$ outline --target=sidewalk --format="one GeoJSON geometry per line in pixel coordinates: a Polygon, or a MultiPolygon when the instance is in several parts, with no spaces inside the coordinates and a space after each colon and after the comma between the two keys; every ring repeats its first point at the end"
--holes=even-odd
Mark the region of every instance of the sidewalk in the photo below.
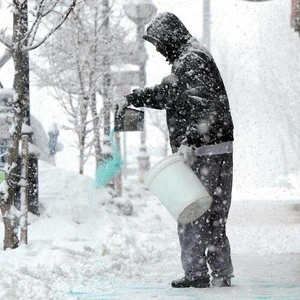
{"type": "Polygon", "coordinates": [[[169,236],[165,242],[166,248],[170,255],[169,259],[165,258],[160,262],[143,266],[142,270],[139,270],[142,274],[135,278],[122,280],[117,275],[112,279],[102,282],[100,277],[97,284],[99,290],[90,294],[86,289],[86,294],[75,290],[68,294],[68,299],[85,300],[91,299],[104,300],[145,300],[152,299],[165,300],[169,299],[184,300],[200,299],[215,300],[251,299],[256,300],[300,300],[300,254],[289,254],[300,249],[299,244],[300,220],[299,201],[278,201],[239,201],[233,202],[228,222],[228,233],[232,247],[235,278],[232,281],[232,286],[228,288],[191,289],[172,289],[169,282],[183,275],[180,263],[180,251],[178,247],[173,248],[168,245],[167,241],[176,241],[177,237],[174,231],[173,238],[169,236]],[[101,290],[101,286],[107,287],[101,290]]]}
{"type": "Polygon", "coordinates": [[[156,269],[156,273],[148,274],[140,281],[121,281],[117,278],[108,282],[101,282],[100,277],[98,283],[99,291],[92,293],[76,291],[71,291],[68,295],[67,299],[86,300],[92,299],[103,300],[145,300],[153,299],[164,300],[170,299],[183,300],[199,299],[204,300],[230,300],[235,299],[240,300],[244,299],[263,300],[300,300],[300,254],[298,255],[249,256],[236,256],[233,258],[235,266],[235,277],[232,282],[233,286],[226,288],[220,288],[212,287],[208,289],[172,289],[168,283],[174,278],[172,269],[174,269],[171,262],[160,269],[156,269]],[[101,286],[105,288],[102,291],[101,286]]]}
{"type": "MultiPolygon", "coordinates": [[[[180,249],[177,232],[177,224],[160,202],[136,182],[128,183],[128,190],[123,199],[117,199],[120,205],[126,205],[127,201],[132,202],[134,208],[132,216],[125,216],[115,203],[101,204],[106,194],[99,191],[98,198],[91,199],[92,179],[69,172],[41,163],[40,168],[40,197],[44,212],[40,218],[30,215],[29,244],[12,251],[0,251],[0,300],[86,300],[90,299],[105,300],[145,300],[152,299],[163,300],[174,299],[178,300],[205,299],[217,300],[242,299],[269,300],[283,299],[300,300],[300,200],[284,197],[280,200],[268,200],[260,196],[248,202],[241,197],[233,199],[227,227],[228,235],[231,242],[235,277],[230,288],[189,289],[179,290],[170,288],[170,282],[183,276],[180,259],[180,249]]],[[[0,230],[0,242],[3,238],[3,230],[0,230]]],[[[270,198],[272,193],[262,193],[270,198]]]]}

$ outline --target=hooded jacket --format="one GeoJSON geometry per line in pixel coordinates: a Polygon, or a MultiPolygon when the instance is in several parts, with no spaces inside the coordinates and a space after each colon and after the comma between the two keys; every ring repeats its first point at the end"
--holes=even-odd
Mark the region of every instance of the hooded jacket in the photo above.
{"type": "Polygon", "coordinates": [[[181,21],[173,13],[163,13],[156,16],[147,28],[144,39],[150,42],[156,47],[159,52],[163,54],[172,65],[172,70],[171,74],[163,79],[161,83],[153,87],[135,90],[130,94],[126,96],[128,103],[136,107],[147,107],[157,109],[166,109],[168,129],[169,129],[170,142],[173,153],[177,151],[181,144],[185,144],[189,146],[200,147],[204,145],[211,145],[229,141],[233,141],[233,126],[228,99],[225,87],[219,71],[210,53],[195,39],[191,35],[181,21]]]}

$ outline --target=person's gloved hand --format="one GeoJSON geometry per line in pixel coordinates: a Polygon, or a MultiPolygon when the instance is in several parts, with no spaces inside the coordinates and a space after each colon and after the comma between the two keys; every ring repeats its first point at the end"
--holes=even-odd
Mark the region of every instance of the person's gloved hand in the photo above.
{"type": "Polygon", "coordinates": [[[127,97],[119,97],[121,98],[117,98],[113,100],[113,106],[114,108],[117,112],[117,114],[120,114],[129,104],[127,99],[125,98],[127,97]]]}
{"type": "Polygon", "coordinates": [[[183,145],[183,144],[179,147],[178,152],[179,154],[183,156],[183,162],[189,166],[190,166],[195,162],[196,158],[196,157],[194,149],[186,145],[183,145]]]}

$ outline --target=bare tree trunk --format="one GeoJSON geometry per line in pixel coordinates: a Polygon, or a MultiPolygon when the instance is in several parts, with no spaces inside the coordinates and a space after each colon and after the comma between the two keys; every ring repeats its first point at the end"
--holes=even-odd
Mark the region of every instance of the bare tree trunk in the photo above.
{"type": "Polygon", "coordinates": [[[83,99],[80,99],[80,115],[79,134],[79,145],[80,151],[79,156],[80,154],[80,159],[79,174],[83,174],[84,172],[85,159],[85,155],[87,128],[87,105],[88,101],[87,97],[83,97],[83,99]]]}
{"type": "Polygon", "coordinates": [[[7,188],[7,197],[2,200],[1,210],[4,221],[5,230],[4,243],[4,249],[11,248],[16,248],[18,245],[18,239],[17,235],[18,229],[18,221],[16,216],[12,213],[14,204],[18,200],[19,192],[19,188],[18,183],[20,179],[19,171],[17,167],[19,163],[19,157],[18,153],[19,149],[19,143],[21,136],[24,112],[26,106],[25,102],[28,97],[28,86],[25,77],[22,76],[28,67],[26,64],[26,58],[21,51],[15,51],[14,56],[13,54],[16,73],[14,83],[14,89],[16,93],[13,110],[14,110],[14,129],[11,134],[10,141],[10,145],[8,153],[8,161],[7,161],[9,168],[6,176],[7,188]]]}
{"type": "MultiPolygon", "coordinates": [[[[103,25],[104,35],[106,44],[105,51],[106,52],[103,58],[104,75],[103,76],[103,90],[104,112],[104,133],[105,137],[104,141],[104,145],[110,147],[110,142],[108,137],[110,136],[110,124],[111,120],[110,113],[110,109],[111,107],[109,98],[111,85],[110,66],[110,60],[108,52],[109,50],[110,37],[109,20],[109,0],[102,0],[103,9],[102,13],[104,18],[103,25]]],[[[112,155],[106,152],[103,156],[104,160],[109,158],[112,155]]]]}
{"type": "MultiPolygon", "coordinates": [[[[23,123],[30,125],[29,86],[29,56],[28,51],[38,48],[42,44],[60,27],[75,7],[76,0],[73,1],[57,24],[38,42],[34,44],[37,31],[43,17],[49,13],[43,6],[43,2],[37,2],[37,8],[39,12],[36,15],[36,19],[31,23],[32,27],[28,31],[28,0],[18,1],[12,1],[13,11],[13,34],[12,41],[7,41],[2,35],[0,41],[8,48],[14,61],[15,71],[13,87],[15,91],[13,107],[14,116],[13,125],[10,131],[10,144],[8,152],[6,183],[7,190],[5,195],[1,195],[0,206],[5,229],[4,242],[4,249],[18,247],[19,242],[18,237],[18,226],[19,220],[14,208],[14,205],[19,198],[20,188],[18,184],[20,180],[20,172],[18,167],[19,161],[19,144],[21,137],[23,123]]],[[[37,159],[33,156],[29,168],[31,170],[30,179],[29,194],[36,195],[37,187],[37,159]]],[[[5,56],[1,63],[5,63],[5,56]]]]}
{"type": "Polygon", "coordinates": [[[11,210],[13,207],[10,202],[5,200],[3,194],[2,196],[1,205],[1,209],[2,217],[4,225],[4,237],[3,244],[4,242],[3,248],[4,250],[9,249],[7,248],[13,249],[17,248],[19,243],[18,234],[18,224],[19,222],[17,218],[11,210]]]}
{"type": "Polygon", "coordinates": [[[19,240],[17,235],[18,231],[18,217],[13,213],[14,209],[14,203],[17,199],[19,194],[19,188],[18,183],[20,180],[20,175],[16,167],[18,166],[19,160],[19,142],[21,138],[22,126],[24,120],[29,121],[29,65],[28,52],[23,52],[21,49],[21,41],[24,38],[28,28],[27,1],[25,1],[19,5],[13,16],[13,40],[16,47],[12,52],[15,68],[15,74],[13,86],[16,94],[13,107],[14,113],[14,127],[11,133],[10,144],[8,158],[8,166],[9,168],[6,176],[7,190],[7,197],[3,198],[1,202],[1,210],[4,222],[5,229],[4,244],[4,249],[18,247],[19,240]]]}
{"type": "MultiPolygon", "coordinates": [[[[83,77],[83,73],[81,65],[80,56],[80,55],[77,51],[76,55],[76,59],[77,69],[80,86],[80,94],[78,98],[79,104],[79,113],[80,115],[78,127],[79,143],[79,174],[84,174],[85,154],[86,139],[87,131],[87,118],[89,98],[86,95],[84,82],[83,77]]],[[[75,36],[73,37],[76,39],[76,43],[79,43],[79,32],[76,32],[75,36]]]]}
{"type": "Polygon", "coordinates": [[[14,203],[17,199],[19,194],[19,188],[18,183],[20,179],[19,171],[17,167],[19,162],[19,158],[18,154],[22,128],[24,107],[24,100],[28,94],[27,86],[25,80],[23,80],[22,75],[24,71],[24,57],[22,51],[15,51],[13,56],[15,65],[15,71],[14,89],[16,93],[13,110],[14,110],[14,129],[11,133],[10,140],[10,146],[8,152],[8,170],[6,175],[7,191],[7,196],[3,197],[1,203],[1,210],[3,218],[5,230],[4,241],[4,251],[8,248],[14,248],[18,247],[19,240],[17,235],[18,231],[18,217],[13,213],[14,209],[14,203]]]}
{"type": "Polygon", "coordinates": [[[96,169],[101,165],[102,159],[102,152],[100,136],[100,113],[97,112],[96,85],[95,78],[96,70],[98,63],[98,52],[99,32],[98,28],[99,16],[99,9],[98,11],[99,6],[96,5],[94,13],[94,43],[93,52],[94,66],[90,74],[90,90],[94,91],[90,97],[90,104],[93,123],[94,141],[93,143],[95,152],[96,169]]]}
{"type": "Polygon", "coordinates": [[[79,134],[79,174],[83,174],[84,172],[85,159],[85,155],[87,128],[87,106],[88,100],[84,96],[83,99],[79,99],[80,103],[80,115],[79,134]]]}
{"type": "Polygon", "coordinates": [[[97,167],[101,164],[102,160],[102,152],[100,140],[99,116],[97,113],[96,100],[96,96],[95,92],[94,92],[91,97],[91,110],[93,122],[94,139],[95,157],[96,163],[96,167],[97,167]]]}
{"type": "Polygon", "coordinates": [[[85,153],[84,148],[84,144],[82,143],[85,143],[81,141],[80,145],[79,146],[79,174],[83,174],[84,172],[84,157],[85,153]]]}
{"type": "Polygon", "coordinates": [[[23,181],[21,185],[22,186],[21,191],[21,212],[22,214],[20,222],[21,232],[21,243],[26,244],[28,244],[28,207],[29,209],[28,202],[28,197],[29,173],[29,152],[28,154],[29,148],[29,137],[28,135],[24,135],[23,137],[22,135],[22,181],[23,181]]]}

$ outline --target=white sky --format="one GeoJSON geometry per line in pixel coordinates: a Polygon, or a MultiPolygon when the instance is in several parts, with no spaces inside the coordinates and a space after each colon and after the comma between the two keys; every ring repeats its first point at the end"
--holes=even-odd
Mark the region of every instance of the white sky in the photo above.
{"type": "MultiPolygon", "coordinates": [[[[286,3],[290,0],[275,0],[258,3],[254,2],[249,2],[242,0],[211,0],[211,10],[212,40],[216,39],[224,41],[226,47],[232,48],[235,47],[243,47],[241,40],[247,39],[249,45],[254,45],[259,23],[255,21],[261,16],[261,11],[278,9],[281,2],[282,9],[287,8],[286,3]]],[[[177,15],[189,30],[194,37],[202,38],[202,5],[203,1],[187,0],[152,0],[157,7],[159,12],[170,11],[177,15]]],[[[157,70],[152,72],[151,65],[152,57],[159,65],[160,74],[168,73],[169,69],[160,54],[156,53],[150,44],[147,48],[150,56],[148,78],[148,84],[154,84],[157,80],[157,70]]],[[[212,52],[218,52],[214,48],[214,43],[212,43],[212,52]]],[[[289,22],[289,12],[287,12],[287,22],[289,22]]]]}

